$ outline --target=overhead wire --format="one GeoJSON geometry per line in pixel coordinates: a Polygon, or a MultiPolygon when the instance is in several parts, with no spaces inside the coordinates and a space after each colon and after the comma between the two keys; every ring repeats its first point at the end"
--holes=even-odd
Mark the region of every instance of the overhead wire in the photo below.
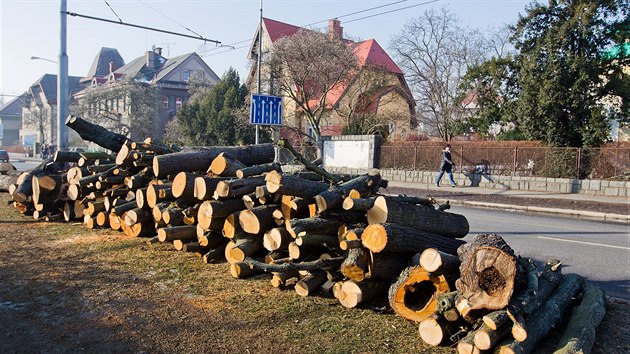
{"type": "MultiPolygon", "coordinates": [[[[252,41],[250,39],[246,39],[241,41],[231,43],[226,45],[221,45],[201,52],[200,57],[208,57],[217,55],[232,51],[249,47],[249,44],[241,46],[233,47],[233,45],[252,41]],[[211,53],[212,52],[222,48],[228,47],[229,46],[233,48],[227,50],[211,53]]],[[[433,3],[440,1],[441,0],[431,0],[420,3],[382,12],[358,18],[345,21],[344,23],[349,23],[387,14],[433,3]]],[[[334,17],[334,19],[338,19],[348,17],[386,7],[392,6],[409,0],[400,0],[393,2],[354,12],[334,17]]],[[[298,27],[308,27],[322,23],[326,23],[329,19],[315,22],[298,27]]],[[[287,31],[277,31],[269,34],[281,34],[287,31]]]]}
{"type": "MultiPolygon", "coordinates": [[[[228,44],[223,44],[220,46],[203,51],[200,52],[202,57],[212,56],[216,54],[228,52],[229,50],[219,52],[205,55],[202,54],[220,49],[226,47],[233,47],[230,49],[234,50],[241,49],[249,46],[249,45],[234,47],[234,45],[252,41],[249,39],[245,39],[240,41],[239,41],[228,44]]],[[[357,11],[349,13],[334,17],[336,19],[343,18],[371,11],[405,2],[410,0],[399,0],[392,2],[357,11]]],[[[327,22],[329,20],[327,19],[319,21],[300,26],[298,27],[304,28],[327,22]]],[[[286,31],[277,31],[270,34],[281,34],[286,31]]],[[[438,1],[440,0],[433,0],[438,1]]]]}
{"type": "Polygon", "coordinates": [[[202,36],[188,27],[182,24],[165,14],[153,7],[141,0],[136,0],[139,2],[143,5],[147,7],[176,24],[188,31],[200,37],[202,36]]]}
{"type": "Polygon", "coordinates": [[[108,6],[111,11],[118,19],[120,23],[123,23],[122,19],[120,18],[110,4],[105,0],[104,1],[107,6],[108,6]]]}

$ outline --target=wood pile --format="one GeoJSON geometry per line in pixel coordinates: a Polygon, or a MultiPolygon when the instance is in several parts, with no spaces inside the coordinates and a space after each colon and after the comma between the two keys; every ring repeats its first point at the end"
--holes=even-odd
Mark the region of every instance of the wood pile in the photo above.
{"type": "MultiPolygon", "coordinates": [[[[116,153],[91,153],[59,152],[49,161],[26,173],[12,175],[5,183],[19,212],[39,220],[54,221],[80,221],[88,228],[110,228],[134,237],[146,237],[148,243],[170,243],[179,251],[195,253],[206,263],[228,261],[230,274],[237,279],[268,273],[272,287],[294,290],[299,297],[320,293],[333,295],[342,306],[350,308],[374,301],[386,301],[397,314],[419,324],[420,337],[430,345],[456,345],[460,353],[474,353],[495,348],[500,352],[529,353],[564,317],[583,287],[583,279],[574,275],[561,276],[559,262],[549,262],[540,275],[532,261],[519,258],[503,239],[496,235],[479,235],[467,244],[461,239],[469,233],[469,224],[464,216],[448,212],[449,204],[438,204],[433,198],[383,195],[380,188],[388,186],[377,171],[357,176],[334,175],[305,160],[285,141],[280,142],[308,169],[289,173],[274,161],[275,151],[272,144],[232,147],[177,147],[150,140],[135,142],[71,115],[65,123],[82,137],[116,153]]],[[[587,325],[577,325],[567,331],[562,348],[579,348],[586,351],[592,346],[594,329],[601,319],[598,312],[587,325]]],[[[582,305],[574,311],[589,314],[600,310],[601,292],[585,287],[582,305]]]]}

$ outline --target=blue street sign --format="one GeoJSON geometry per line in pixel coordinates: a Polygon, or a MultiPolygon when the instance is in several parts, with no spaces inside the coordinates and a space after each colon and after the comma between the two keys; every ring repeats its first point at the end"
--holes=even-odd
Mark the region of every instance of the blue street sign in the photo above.
{"type": "Polygon", "coordinates": [[[282,125],[282,98],[277,96],[264,95],[258,94],[252,94],[251,101],[250,120],[250,124],[259,125],[282,125]]]}

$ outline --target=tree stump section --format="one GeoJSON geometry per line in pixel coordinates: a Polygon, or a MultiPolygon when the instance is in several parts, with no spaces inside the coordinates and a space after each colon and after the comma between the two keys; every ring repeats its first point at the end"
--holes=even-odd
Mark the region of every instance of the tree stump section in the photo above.
{"type": "Polygon", "coordinates": [[[402,271],[397,281],[390,286],[388,296],[389,303],[392,309],[401,317],[417,322],[419,322],[435,313],[437,309],[438,302],[437,298],[439,294],[449,293],[451,290],[449,285],[444,276],[432,276],[424,269],[420,266],[411,266],[402,271]]]}
{"type": "Polygon", "coordinates": [[[394,224],[373,224],[367,226],[361,236],[362,244],[374,253],[385,252],[390,252],[407,253],[411,256],[419,251],[428,248],[436,248],[446,253],[455,254],[458,247],[464,244],[463,241],[409,228],[405,228],[394,224]]]}

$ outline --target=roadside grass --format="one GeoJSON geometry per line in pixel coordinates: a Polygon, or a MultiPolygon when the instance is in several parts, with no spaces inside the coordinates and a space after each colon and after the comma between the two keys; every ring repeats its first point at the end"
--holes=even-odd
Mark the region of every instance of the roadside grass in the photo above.
{"type": "MultiPolygon", "coordinates": [[[[8,194],[1,194],[0,203],[0,271],[8,275],[6,288],[0,292],[0,301],[25,299],[29,296],[51,297],[58,307],[57,329],[41,322],[42,330],[51,332],[49,341],[53,347],[83,348],[89,351],[107,350],[165,352],[228,352],[347,353],[351,352],[454,353],[452,348],[432,348],[424,345],[417,334],[417,325],[395,315],[381,302],[363,308],[345,309],[335,299],[321,295],[302,298],[292,290],[281,290],[271,287],[268,275],[262,275],[247,279],[233,279],[227,263],[205,264],[197,256],[176,251],[168,244],[147,245],[144,239],[130,238],[108,229],[88,230],[77,224],[35,222],[6,205],[8,194]],[[100,340],[86,333],[99,332],[100,340]],[[70,332],[65,337],[55,331],[70,332]],[[28,288],[16,285],[30,283],[28,288]]],[[[623,353],[629,346],[630,306],[612,303],[598,333],[594,353],[623,353]]],[[[29,315],[35,323],[40,321],[36,312],[29,315]]]]}

